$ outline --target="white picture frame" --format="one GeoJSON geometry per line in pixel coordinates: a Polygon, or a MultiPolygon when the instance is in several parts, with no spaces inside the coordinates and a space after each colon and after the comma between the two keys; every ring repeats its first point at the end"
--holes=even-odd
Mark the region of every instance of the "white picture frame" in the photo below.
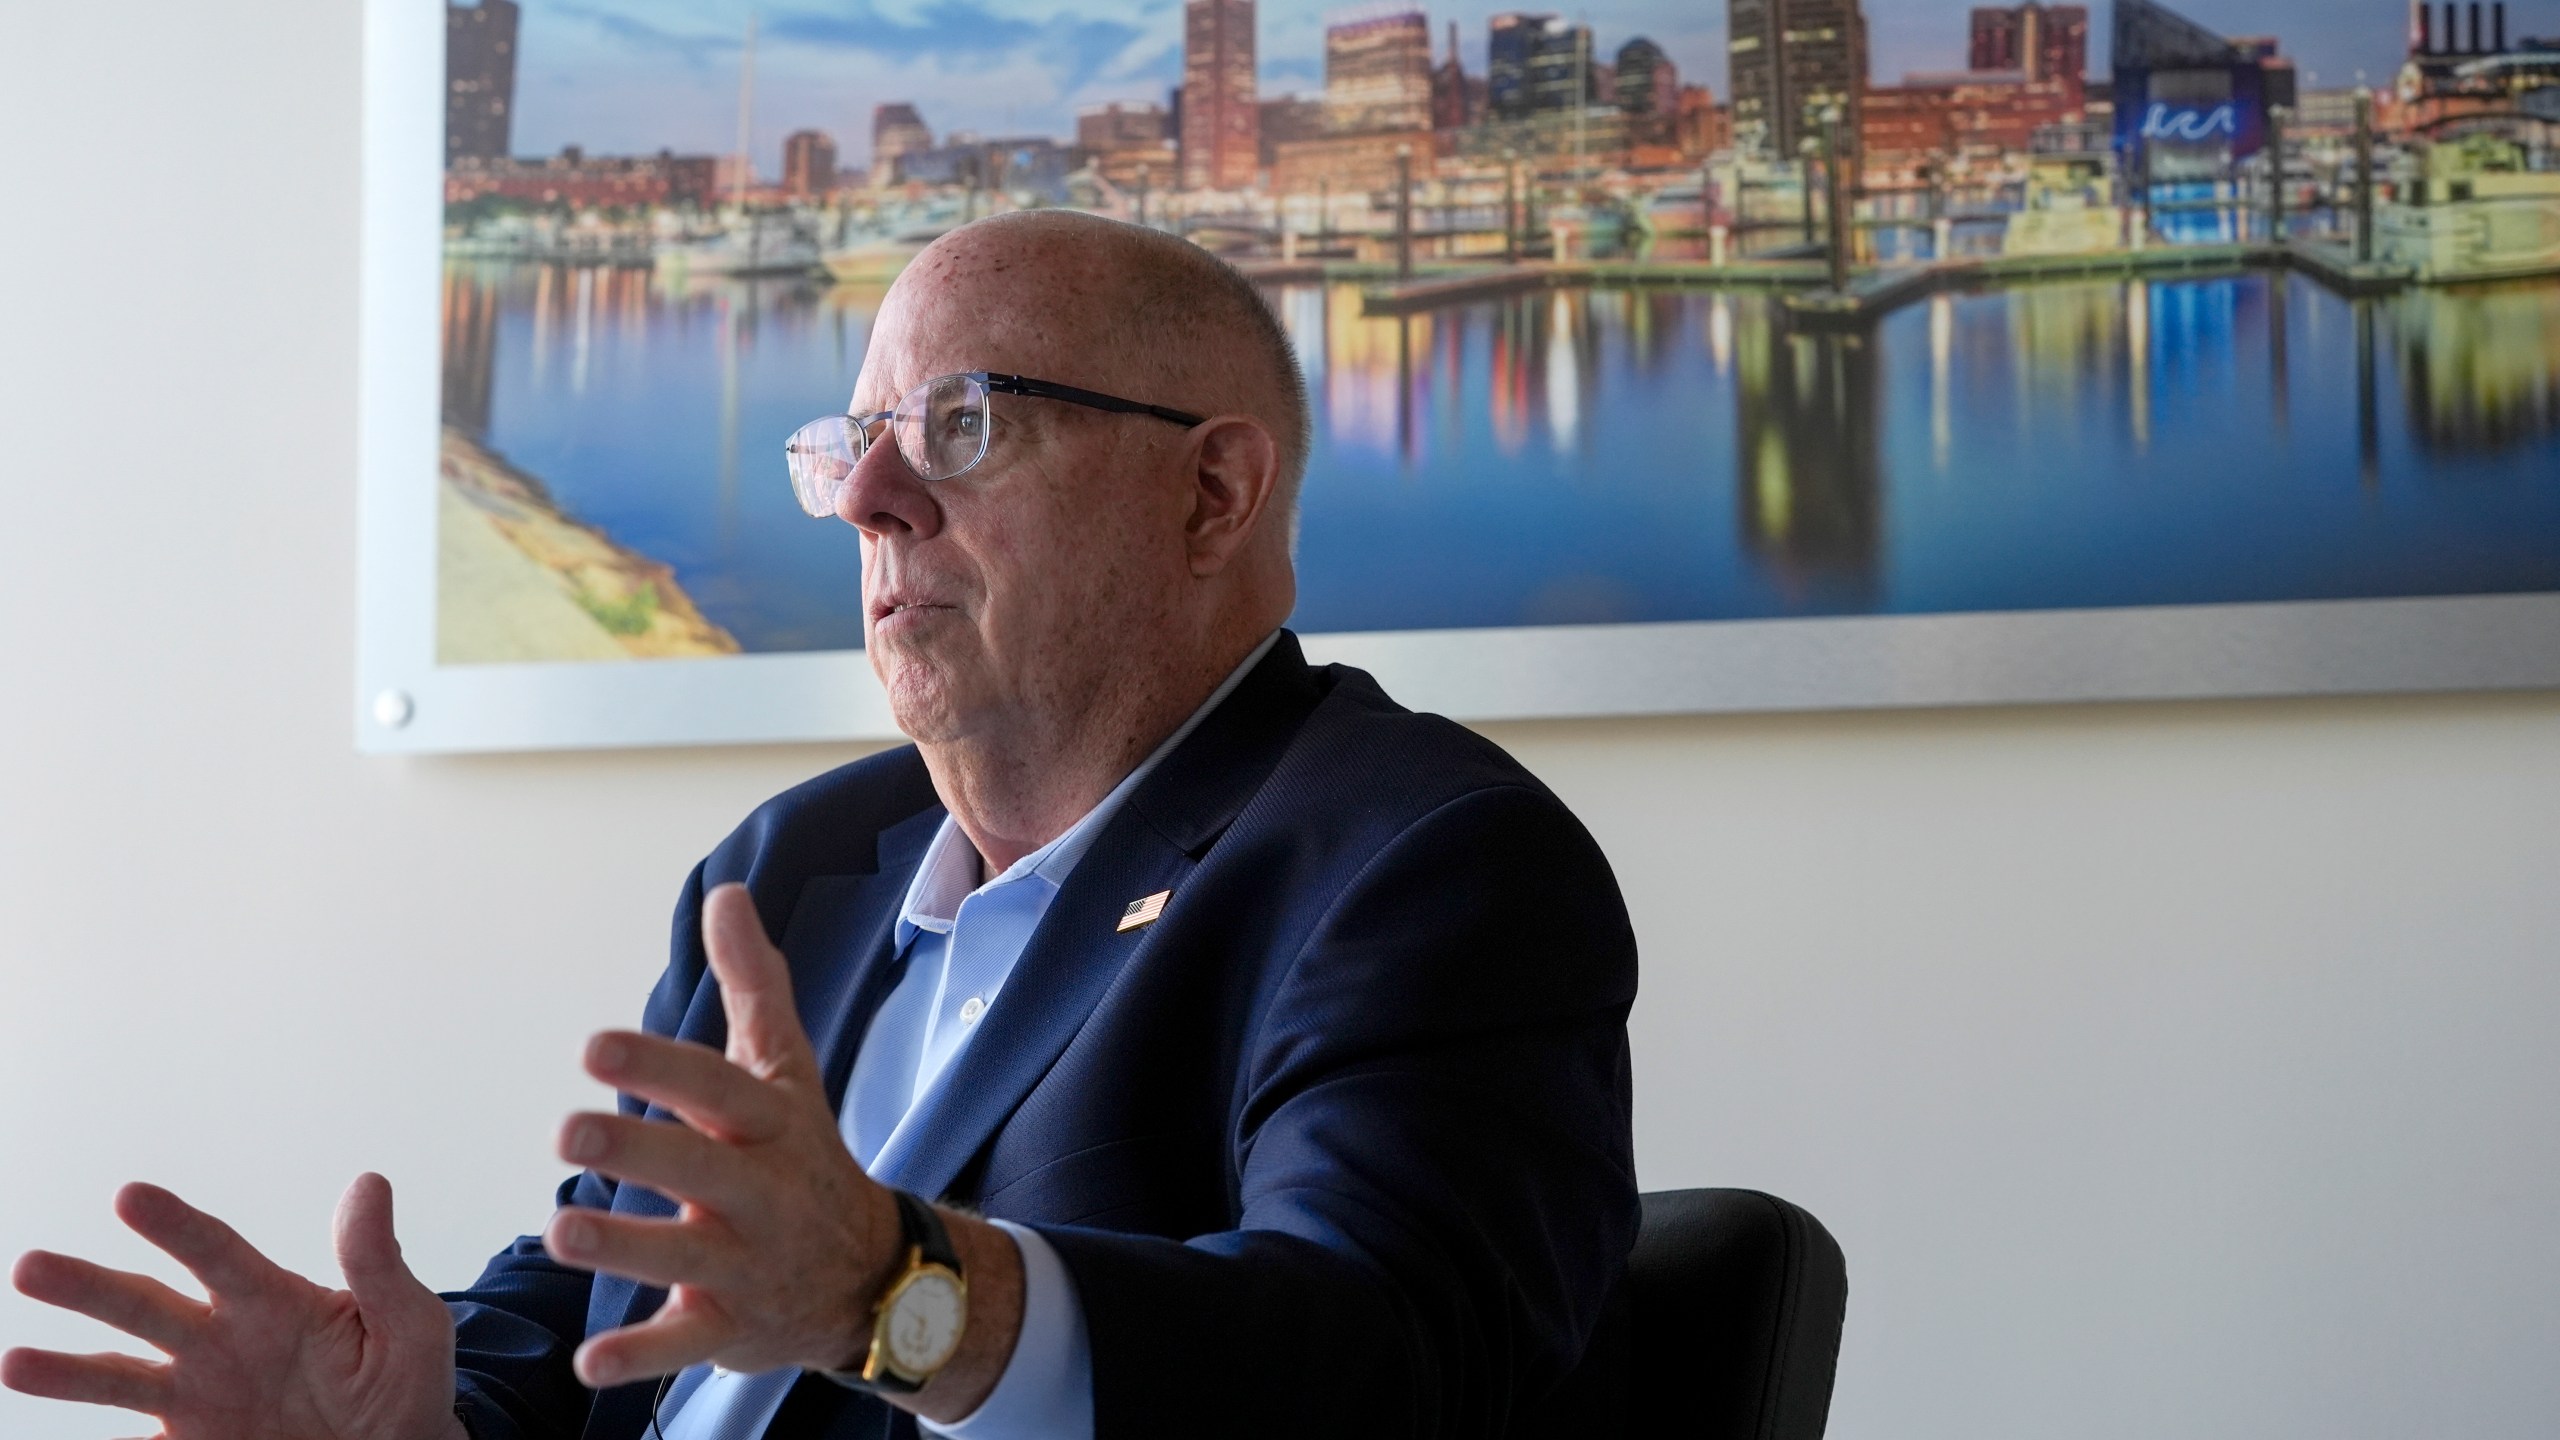
{"type": "MultiPolygon", "coordinates": [[[[1305,635],[1309,655],[1370,669],[1402,703],[1469,722],[1597,716],[2518,689],[2560,687],[2560,593],[2495,596],[1305,635]]],[[[358,749],[374,754],[895,739],[897,730],[862,652],[848,651],[593,663],[439,664],[436,656],[437,460],[444,10],[422,0],[367,0],[365,16],[360,378],[360,627],[351,716],[358,749]]]]}

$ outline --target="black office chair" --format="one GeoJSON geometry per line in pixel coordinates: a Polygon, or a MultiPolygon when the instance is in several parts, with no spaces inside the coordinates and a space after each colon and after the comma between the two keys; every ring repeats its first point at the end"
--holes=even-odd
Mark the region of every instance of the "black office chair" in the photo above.
{"type": "Polygon", "coordinates": [[[1643,1194],[1640,1233],[1628,1265],[1636,1343],[1629,1434],[1690,1440],[1820,1440],[1827,1420],[1847,1295],[1844,1257],[1838,1243],[1811,1213],[1776,1196],[1742,1189],[1702,1189],[1643,1194]]]}

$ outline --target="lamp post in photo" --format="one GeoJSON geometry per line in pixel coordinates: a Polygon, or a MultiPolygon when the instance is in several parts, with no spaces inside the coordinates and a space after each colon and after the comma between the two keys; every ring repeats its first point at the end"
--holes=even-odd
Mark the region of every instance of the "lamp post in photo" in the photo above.
{"type": "Polygon", "coordinates": [[[2374,103],[2370,88],[2359,87],[2355,99],[2357,187],[2356,208],[2356,258],[2359,263],[2370,263],[2373,258],[2374,230],[2374,137],[2373,133],[2374,103]]]}
{"type": "Polygon", "coordinates": [[[1412,278],[1411,171],[1412,151],[1410,144],[1399,144],[1396,149],[1396,227],[1397,273],[1399,281],[1412,278]]]}
{"type": "Polygon", "coordinates": [[[1517,206],[1517,151],[1506,147],[1503,153],[1504,175],[1503,220],[1505,264],[1514,264],[1519,260],[1518,246],[1519,232],[1517,206]]]}
{"type": "Polygon", "coordinates": [[[1926,187],[1925,202],[1932,240],[1932,259],[1947,260],[1953,253],[1953,223],[1947,195],[1948,176],[1945,161],[1934,160],[1922,166],[1922,178],[1926,187]]]}
{"type": "Polygon", "coordinates": [[[1135,223],[1141,227],[1147,226],[1150,176],[1150,166],[1142,163],[1137,167],[1136,178],[1135,223]]]}
{"type": "Polygon", "coordinates": [[[2149,141],[2144,139],[2137,142],[2135,183],[2137,198],[2136,220],[2132,248],[2139,250],[2147,246],[2152,236],[2153,226],[2153,190],[2149,141]]]}
{"type": "Polygon", "coordinates": [[[1814,157],[1820,142],[1815,137],[1807,136],[1800,141],[1799,156],[1802,243],[1808,246],[1816,244],[1816,217],[1814,197],[1814,157]]]}
{"type": "Polygon", "coordinates": [[[1842,159],[1840,128],[1841,113],[1838,107],[1827,107],[1823,114],[1823,140],[1830,278],[1834,293],[1846,292],[1850,271],[1851,207],[1842,159]]]}
{"type": "Polygon", "coordinates": [[[1536,170],[1534,164],[1523,177],[1521,243],[1524,253],[1531,251],[1545,223],[1541,214],[1536,170]]]}
{"type": "Polygon", "coordinates": [[[2285,107],[2277,106],[2268,109],[2266,150],[2268,157],[2269,191],[2267,211],[2270,243],[2280,246],[2286,242],[2285,192],[2285,124],[2290,112],[2285,107]]]}
{"type": "Polygon", "coordinates": [[[1701,161],[1699,168],[1699,234],[1707,239],[1710,263],[1720,265],[1725,262],[1721,244],[1717,238],[1718,228],[1715,217],[1713,167],[1709,162],[1701,161]]]}

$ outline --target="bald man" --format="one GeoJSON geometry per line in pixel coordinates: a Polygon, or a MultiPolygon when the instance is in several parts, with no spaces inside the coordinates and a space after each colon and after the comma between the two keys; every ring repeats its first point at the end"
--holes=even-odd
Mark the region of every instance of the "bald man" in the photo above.
{"type": "Polygon", "coordinates": [[[1402,710],[1359,670],[1308,666],[1290,634],[1294,509],[1310,433],[1303,385],[1284,333],[1243,278],[1182,240],[1088,216],[1040,211],[965,226],[919,255],[885,299],[849,412],[804,426],[787,450],[802,504],[860,530],[867,652],[912,745],[847,765],[767,802],[697,868],[678,903],[672,959],[636,1031],[597,1035],[583,1063],[624,1097],[617,1113],[570,1116],[557,1147],[577,1169],[543,1231],[503,1251],[470,1290],[435,1297],[401,1264],[384,1181],[360,1177],[339,1209],[340,1292],[294,1277],[164,1190],[129,1186],[117,1213],[205,1283],[210,1306],[145,1279],[39,1251],[17,1265],[19,1289],[124,1328],[169,1360],[10,1351],[0,1375],[13,1389],[146,1411],[176,1440],[483,1440],[908,1436],[1487,1436],[1616,1433],[1624,1351],[1622,1272],[1635,1229],[1625,1019],[1636,986],[1633,938],[1607,863],[1561,802],[1494,746],[1443,720],[1402,710]]]}

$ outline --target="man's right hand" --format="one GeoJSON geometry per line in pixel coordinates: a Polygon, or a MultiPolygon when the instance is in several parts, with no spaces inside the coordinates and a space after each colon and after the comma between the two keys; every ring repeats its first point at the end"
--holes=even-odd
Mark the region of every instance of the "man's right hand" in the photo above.
{"type": "Polygon", "coordinates": [[[454,1411],[455,1345],[450,1312],[404,1265],[394,1233],[390,1186],[369,1173],[353,1182],[337,1210],[334,1242],[349,1289],[327,1290],[272,1263],[228,1226],[153,1185],[129,1184],[115,1197],[115,1212],[130,1228],[178,1260],[204,1284],[211,1302],[199,1302],[149,1278],[38,1250],[22,1256],[11,1277],[21,1294],[101,1320],[166,1353],[165,1363],[116,1354],[80,1356],[20,1347],[0,1356],[0,1384],[30,1395],[138,1410],[160,1420],[163,1440],[467,1440],[454,1411]]]}

